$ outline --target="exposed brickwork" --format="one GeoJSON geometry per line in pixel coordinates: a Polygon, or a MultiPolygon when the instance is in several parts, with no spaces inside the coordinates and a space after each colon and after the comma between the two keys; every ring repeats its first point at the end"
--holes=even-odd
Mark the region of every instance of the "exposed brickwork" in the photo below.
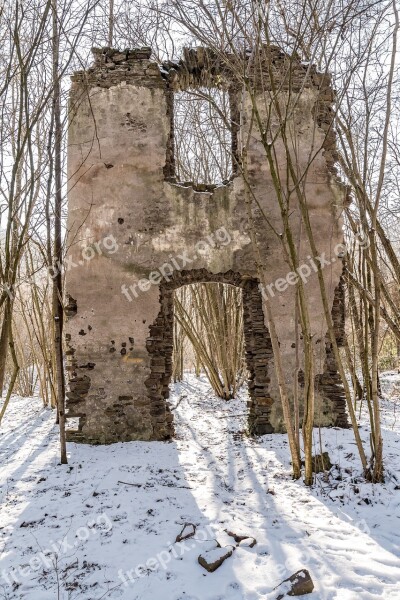
{"type": "MultiPolygon", "coordinates": [[[[342,382],[339,374],[331,340],[328,332],[325,338],[325,350],[326,356],[324,366],[324,372],[316,377],[316,388],[325,400],[323,404],[323,409],[326,414],[334,414],[334,426],[344,427],[348,427],[348,418],[346,408],[346,402],[342,382]]],[[[335,338],[339,347],[343,346],[345,339],[345,284],[343,275],[342,275],[336,288],[334,298],[332,310],[332,317],[335,333],[335,338]]]]}

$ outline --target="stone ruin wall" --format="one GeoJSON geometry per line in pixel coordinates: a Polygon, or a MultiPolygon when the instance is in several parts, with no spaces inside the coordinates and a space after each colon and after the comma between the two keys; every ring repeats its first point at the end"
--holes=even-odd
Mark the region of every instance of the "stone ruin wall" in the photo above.
{"type": "MultiPolygon", "coordinates": [[[[173,436],[173,419],[167,402],[172,363],[172,291],[184,283],[218,281],[236,285],[243,289],[246,357],[250,375],[249,431],[258,434],[284,430],[271,347],[247,224],[243,178],[237,173],[225,184],[197,187],[175,181],[174,173],[172,117],[174,91],[202,85],[212,86],[221,73],[231,93],[232,113],[236,117],[232,153],[236,154],[237,133],[245,136],[249,126],[250,102],[246,95],[242,98],[217,60],[203,49],[186,51],[182,61],[159,66],[151,60],[149,48],[123,52],[95,50],[95,66],[72,76],[68,148],[69,206],[68,226],[69,268],[66,278],[68,320],[66,326],[69,384],[67,395],[67,416],[79,419],[78,429],[67,432],[69,440],[96,443],[136,440],[163,440],[173,436]],[[170,279],[128,298],[121,292],[183,253],[193,260],[183,269],[175,269],[170,279]],[[198,244],[224,226],[231,242],[208,245],[200,252],[198,244]],[[90,260],[81,260],[90,250],[90,260]]],[[[347,194],[334,175],[335,139],[332,127],[332,94],[328,78],[310,69],[297,107],[291,116],[301,156],[307,156],[313,144],[325,146],[312,164],[305,188],[319,254],[332,255],[332,248],[343,240],[341,210],[347,194]]],[[[325,323],[315,272],[306,285],[317,360],[317,400],[316,421],[319,425],[347,425],[343,395],[325,323]]],[[[256,202],[252,208],[267,281],[272,282],[289,272],[280,247],[261,215],[261,209],[278,228],[281,220],[269,169],[261,143],[254,134],[249,144],[249,180],[256,202]]],[[[271,300],[290,390],[295,362],[294,288],[289,288],[271,300]]],[[[324,271],[339,343],[343,335],[344,309],[340,259],[324,271]]],[[[307,67],[297,62],[292,68],[292,91],[299,91],[304,84],[307,67]]],[[[277,73],[283,73],[287,56],[273,48],[273,63],[277,73]]],[[[310,251],[305,233],[301,234],[301,254],[306,262],[310,251]]],[[[283,148],[276,145],[282,174],[286,166],[283,148]]],[[[298,206],[292,204],[292,223],[300,222],[298,206]]],[[[288,92],[282,77],[282,98],[288,92]]]]}

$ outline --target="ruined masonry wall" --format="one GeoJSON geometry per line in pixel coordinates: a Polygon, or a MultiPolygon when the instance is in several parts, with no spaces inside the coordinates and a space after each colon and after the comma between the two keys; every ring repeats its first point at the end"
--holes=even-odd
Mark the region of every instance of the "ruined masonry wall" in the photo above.
{"type": "MultiPolygon", "coordinates": [[[[174,180],[171,128],[171,95],[175,90],[214,83],[213,78],[222,71],[234,101],[238,94],[224,69],[204,50],[188,51],[180,63],[167,63],[161,67],[150,60],[150,51],[146,48],[123,52],[111,50],[95,51],[95,64],[90,70],[74,74],[71,92],[68,150],[68,240],[70,268],[66,275],[68,321],[66,326],[69,384],[67,395],[67,416],[78,418],[78,429],[68,432],[69,440],[94,443],[136,440],[162,440],[173,436],[173,419],[167,402],[172,363],[172,293],[178,286],[197,281],[221,281],[243,288],[246,355],[250,375],[249,429],[256,434],[284,430],[273,366],[273,358],[248,231],[243,180],[237,173],[227,185],[205,186],[197,190],[174,180]],[[174,259],[182,266],[182,256],[190,258],[184,268],[174,269],[169,278],[140,291],[136,282],[149,276],[174,259]],[[197,244],[211,238],[212,243],[197,244]]],[[[331,96],[329,82],[311,69],[310,79],[292,119],[305,155],[313,142],[325,147],[312,166],[306,187],[311,216],[319,251],[331,255],[332,246],[342,241],[340,212],[346,194],[334,176],[335,148],[329,125],[331,96]]],[[[249,149],[249,179],[259,206],[252,205],[267,281],[272,282],[289,271],[277,241],[261,217],[260,208],[265,211],[272,223],[279,226],[280,217],[269,170],[260,141],[253,135],[249,149]]],[[[320,425],[346,425],[344,400],[326,333],[326,328],[315,273],[307,284],[318,369],[316,382],[318,403],[317,418],[320,425]]],[[[293,288],[271,299],[290,389],[295,360],[294,335],[294,299],[293,288]]],[[[324,272],[339,338],[343,320],[341,276],[341,260],[337,260],[324,272]]],[[[243,132],[249,125],[249,100],[240,105],[243,132]]],[[[300,247],[305,261],[310,251],[303,233],[300,247]]],[[[298,207],[293,203],[292,220],[300,222],[298,207]]],[[[275,49],[277,65],[287,59],[275,49]]],[[[304,67],[299,64],[297,78],[304,77],[304,67]]],[[[285,170],[284,149],[278,148],[282,155],[280,163],[285,170]]]]}

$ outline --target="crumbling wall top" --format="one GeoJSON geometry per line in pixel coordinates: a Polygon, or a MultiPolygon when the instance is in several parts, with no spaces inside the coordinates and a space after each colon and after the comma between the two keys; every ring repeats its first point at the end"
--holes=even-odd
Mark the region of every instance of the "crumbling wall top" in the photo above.
{"type": "Polygon", "coordinates": [[[107,88],[117,85],[123,81],[130,82],[147,87],[162,87],[165,85],[157,62],[151,60],[151,48],[145,47],[122,50],[106,47],[102,48],[92,48],[92,52],[94,56],[94,64],[88,69],[75,72],[71,79],[73,83],[84,85],[89,88],[95,86],[107,88]]]}
{"type": "MultiPolygon", "coordinates": [[[[315,66],[301,61],[296,54],[289,55],[277,46],[261,46],[254,57],[252,50],[247,50],[244,57],[229,53],[219,54],[212,49],[203,47],[191,48],[184,48],[181,59],[176,61],[168,60],[161,63],[151,59],[152,51],[151,47],[144,47],[121,50],[109,47],[93,48],[94,64],[85,71],[77,71],[72,77],[72,81],[81,81],[85,78],[87,82],[106,80],[110,82],[119,78],[136,76],[149,78],[149,83],[155,83],[156,79],[160,85],[164,81],[168,87],[176,91],[183,90],[193,87],[234,87],[242,80],[243,70],[243,58],[250,61],[250,69],[246,75],[256,85],[260,82],[264,91],[274,87],[282,91],[290,90],[296,93],[305,88],[315,87],[322,92],[324,101],[332,102],[335,98],[331,86],[331,78],[329,74],[319,72],[315,66]]],[[[104,82],[105,87],[111,85],[104,82]]]]}

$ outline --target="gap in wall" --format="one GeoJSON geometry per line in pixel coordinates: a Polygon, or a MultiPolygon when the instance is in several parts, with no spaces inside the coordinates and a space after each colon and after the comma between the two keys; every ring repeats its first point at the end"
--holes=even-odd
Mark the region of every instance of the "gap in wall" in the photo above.
{"type": "Polygon", "coordinates": [[[232,158],[232,143],[230,105],[230,99],[228,90],[213,88],[199,88],[180,92],[174,94],[173,110],[174,116],[173,128],[174,132],[174,158],[176,179],[181,182],[190,182],[195,186],[204,184],[209,185],[227,182],[233,175],[232,158]]]}

